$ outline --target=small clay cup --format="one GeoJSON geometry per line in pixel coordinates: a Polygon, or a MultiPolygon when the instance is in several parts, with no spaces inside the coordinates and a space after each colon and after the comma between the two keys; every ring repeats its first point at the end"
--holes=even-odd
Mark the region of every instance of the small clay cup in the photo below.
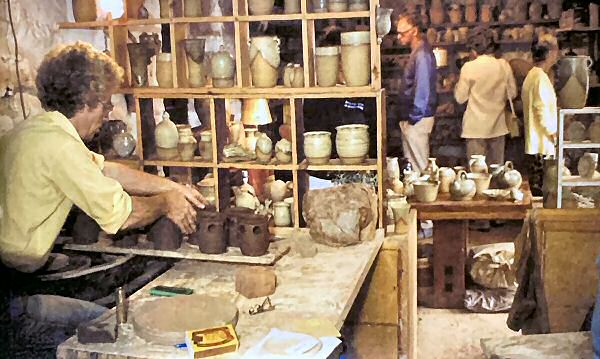
{"type": "Polygon", "coordinates": [[[198,245],[201,252],[208,254],[220,254],[225,252],[227,248],[226,224],[226,219],[223,214],[217,212],[203,211],[198,211],[197,222],[197,231],[190,236],[190,243],[194,243],[198,245]]]}
{"type": "Polygon", "coordinates": [[[225,209],[224,213],[226,217],[227,237],[227,245],[233,247],[240,247],[240,239],[242,235],[239,229],[239,225],[240,217],[251,215],[254,213],[251,209],[243,207],[230,207],[225,209]]]}
{"type": "Polygon", "coordinates": [[[155,250],[176,250],[180,248],[183,240],[183,234],[177,225],[167,217],[162,217],[155,222],[149,232],[147,237],[149,241],[153,242],[155,250]]]}
{"type": "Polygon", "coordinates": [[[73,242],[76,244],[80,244],[84,245],[96,243],[98,239],[100,228],[96,221],[84,213],[79,213],[77,217],[73,226],[72,232],[73,242]]]}
{"type": "Polygon", "coordinates": [[[250,256],[261,256],[267,253],[270,241],[270,238],[268,228],[268,220],[267,216],[253,215],[239,217],[239,221],[238,228],[241,233],[240,244],[240,248],[243,255],[250,256]]]}

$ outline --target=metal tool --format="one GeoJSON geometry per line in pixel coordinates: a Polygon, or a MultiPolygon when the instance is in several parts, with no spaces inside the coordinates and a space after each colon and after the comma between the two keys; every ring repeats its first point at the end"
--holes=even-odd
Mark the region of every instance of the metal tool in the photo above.
{"type": "Polygon", "coordinates": [[[116,291],[116,317],[117,325],[123,324],[127,323],[127,317],[128,305],[125,291],[122,287],[118,287],[116,291]]]}
{"type": "Polygon", "coordinates": [[[274,310],[276,308],[275,307],[271,302],[269,297],[267,297],[263,302],[262,304],[257,304],[253,306],[249,309],[249,313],[250,315],[254,315],[268,311],[274,310]]]}

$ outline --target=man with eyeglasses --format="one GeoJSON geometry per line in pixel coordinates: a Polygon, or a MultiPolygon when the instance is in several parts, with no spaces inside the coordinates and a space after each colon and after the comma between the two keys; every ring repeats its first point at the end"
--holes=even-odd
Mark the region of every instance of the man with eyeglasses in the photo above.
{"type": "Polygon", "coordinates": [[[411,52],[408,63],[404,70],[401,94],[399,99],[401,120],[399,125],[401,129],[404,155],[409,161],[415,170],[423,171],[427,166],[427,160],[429,156],[429,137],[433,127],[437,101],[436,85],[437,77],[436,61],[430,45],[420,32],[415,20],[411,16],[401,15],[397,23],[397,34],[399,42],[405,46],[410,46],[411,52]]]}

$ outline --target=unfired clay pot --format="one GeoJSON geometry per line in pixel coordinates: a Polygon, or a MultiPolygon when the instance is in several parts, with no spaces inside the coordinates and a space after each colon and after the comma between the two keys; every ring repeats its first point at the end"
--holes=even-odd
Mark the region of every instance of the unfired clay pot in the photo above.
{"type": "Polygon", "coordinates": [[[335,45],[330,47],[319,47],[315,48],[317,81],[318,86],[327,87],[335,86],[336,85],[339,72],[339,48],[335,45]]]}
{"type": "Polygon", "coordinates": [[[250,14],[251,15],[268,15],[272,14],[273,9],[274,5],[274,0],[248,0],[248,6],[250,14]]]}
{"type": "Polygon", "coordinates": [[[337,134],[336,135],[336,149],[340,159],[343,164],[361,164],[365,159],[369,150],[369,142],[368,125],[358,124],[354,124],[350,125],[345,125],[336,127],[337,134]]]}
{"type": "Polygon", "coordinates": [[[341,34],[341,55],[342,69],[344,74],[344,78],[347,86],[365,86],[369,84],[371,72],[370,55],[370,39],[368,31],[356,31],[352,32],[346,32],[341,34]]]}
{"type": "Polygon", "coordinates": [[[197,222],[198,227],[196,232],[190,236],[190,241],[198,245],[201,252],[209,254],[216,254],[225,253],[227,244],[226,227],[226,218],[221,214],[216,212],[204,211],[198,211],[197,222]]]}
{"type": "Polygon", "coordinates": [[[72,6],[74,18],[76,22],[91,22],[96,21],[97,17],[97,0],[72,0],[72,6]]]}
{"type": "Polygon", "coordinates": [[[252,79],[252,84],[256,87],[267,88],[276,86],[278,75],[278,69],[280,62],[279,46],[280,42],[279,38],[272,36],[259,36],[251,38],[249,45],[249,55],[252,79]]]}
{"type": "Polygon", "coordinates": [[[330,161],[332,146],[331,133],[326,131],[315,131],[313,132],[308,132],[304,133],[304,152],[307,162],[313,165],[326,164],[330,161]]]}
{"type": "Polygon", "coordinates": [[[228,246],[239,247],[242,234],[240,231],[240,218],[249,215],[253,215],[253,211],[251,209],[242,207],[230,207],[225,209],[224,213],[227,219],[227,233],[228,231],[227,240],[228,246]]]}
{"type": "Polygon", "coordinates": [[[241,234],[240,243],[240,248],[243,255],[250,256],[261,256],[267,253],[270,242],[268,227],[268,220],[266,216],[253,215],[251,216],[239,217],[239,223],[238,227],[241,234]]]}
{"type": "Polygon", "coordinates": [[[183,236],[178,226],[167,217],[161,217],[152,227],[148,233],[148,240],[154,243],[154,249],[161,250],[177,250],[181,245],[183,240],[183,236]]]}

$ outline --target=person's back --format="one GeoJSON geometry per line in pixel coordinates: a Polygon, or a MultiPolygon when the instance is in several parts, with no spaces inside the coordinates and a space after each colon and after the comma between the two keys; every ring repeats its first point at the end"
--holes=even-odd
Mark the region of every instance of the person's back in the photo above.
{"type": "Polygon", "coordinates": [[[554,146],[553,139],[548,135],[556,133],[557,123],[557,101],[553,86],[548,76],[541,67],[533,67],[529,72],[526,77],[523,84],[522,97],[524,118],[525,142],[525,154],[532,154],[554,155],[554,146]]]}

